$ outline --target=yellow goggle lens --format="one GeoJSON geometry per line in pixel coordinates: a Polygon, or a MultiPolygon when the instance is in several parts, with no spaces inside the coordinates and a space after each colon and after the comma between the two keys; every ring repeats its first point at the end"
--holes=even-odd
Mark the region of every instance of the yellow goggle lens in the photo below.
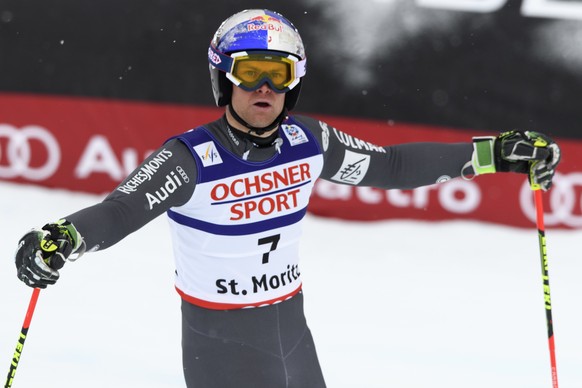
{"type": "Polygon", "coordinates": [[[282,89],[290,85],[294,79],[293,69],[292,64],[282,60],[256,59],[237,59],[237,60],[232,71],[232,75],[238,79],[245,87],[254,87],[266,78],[268,78],[273,86],[279,89],[282,89]]]}

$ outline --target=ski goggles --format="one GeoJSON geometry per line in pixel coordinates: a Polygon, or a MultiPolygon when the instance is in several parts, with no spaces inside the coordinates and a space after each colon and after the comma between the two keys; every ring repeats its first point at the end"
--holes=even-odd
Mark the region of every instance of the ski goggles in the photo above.
{"type": "Polygon", "coordinates": [[[305,64],[306,60],[299,60],[292,55],[280,54],[269,51],[256,51],[246,52],[246,51],[234,53],[229,56],[222,53],[211,46],[208,51],[209,61],[212,65],[226,73],[226,77],[234,84],[247,91],[252,91],[256,90],[266,83],[270,86],[273,91],[280,93],[284,93],[289,91],[297,85],[306,72],[305,64]]]}

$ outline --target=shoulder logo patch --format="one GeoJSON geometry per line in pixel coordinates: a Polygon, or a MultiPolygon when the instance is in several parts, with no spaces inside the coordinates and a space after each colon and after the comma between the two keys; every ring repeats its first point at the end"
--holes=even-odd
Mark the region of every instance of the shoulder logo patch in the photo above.
{"type": "Polygon", "coordinates": [[[336,174],[331,179],[336,181],[349,184],[356,185],[362,181],[366,174],[370,163],[370,156],[346,150],[345,152],[344,159],[340,168],[336,174]]]}
{"type": "Polygon", "coordinates": [[[298,126],[294,124],[289,125],[287,124],[282,124],[281,127],[285,135],[289,141],[291,146],[293,146],[304,143],[308,142],[309,140],[302,129],[298,126]]]}
{"type": "Polygon", "coordinates": [[[210,142],[203,143],[194,147],[193,146],[194,150],[201,160],[204,167],[206,167],[223,163],[220,154],[219,154],[213,141],[208,141],[210,142]]]}

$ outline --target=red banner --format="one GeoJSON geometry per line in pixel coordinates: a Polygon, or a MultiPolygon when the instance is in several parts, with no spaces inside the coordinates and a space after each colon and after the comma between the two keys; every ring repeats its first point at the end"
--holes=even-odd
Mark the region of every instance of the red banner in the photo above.
{"type": "Polygon", "coordinates": [[[109,192],[152,151],[161,146],[167,138],[203,123],[214,120],[222,114],[218,109],[186,106],[81,98],[28,95],[0,94],[0,179],[40,184],[45,186],[97,193],[109,192]]]}
{"type": "MultiPolygon", "coordinates": [[[[223,113],[217,108],[65,97],[12,94],[0,94],[0,179],[87,192],[108,193],[149,154],[171,136],[215,119],[223,113]]],[[[471,181],[456,179],[443,184],[424,187],[413,190],[383,190],[340,185],[321,180],[316,184],[309,210],[318,215],[354,220],[405,219],[438,220],[461,219],[480,220],[514,226],[531,227],[534,221],[533,198],[524,176],[515,174],[495,174],[478,177],[471,181]]],[[[582,141],[559,140],[563,158],[552,189],[546,195],[546,226],[564,228],[582,228],[582,141]]],[[[460,142],[469,141],[476,132],[388,122],[319,116],[321,120],[356,137],[381,145],[418,141],[460,142]]]]}

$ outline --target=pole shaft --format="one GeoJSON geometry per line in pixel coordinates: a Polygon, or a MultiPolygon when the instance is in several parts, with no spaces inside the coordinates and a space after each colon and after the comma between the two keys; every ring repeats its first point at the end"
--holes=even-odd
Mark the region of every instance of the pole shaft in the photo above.
{"type": "Polygon", "coordinates": [[[536,211],[536,220],[538,232],[539,243],[543,285],[545,306],[548,337],[548,342],[550,354],[550,359],[552,378],[552,388],[558,388],[557,365],[556,361],[554,336],[553,327],[552,308],[550,290],[549,274],[545,232],[543,204],[542,190],[538,190],[534,190],[534,196],[536,211]]]}
{"type": "Polygon", "coordinates": [[[34,288],[31,297],[24,321],[9,370],[4,387],[6,388],[10,388],[12,385],[16,371],[22,352],[28,331],[40,292],[40,288],[34,288]]]}

